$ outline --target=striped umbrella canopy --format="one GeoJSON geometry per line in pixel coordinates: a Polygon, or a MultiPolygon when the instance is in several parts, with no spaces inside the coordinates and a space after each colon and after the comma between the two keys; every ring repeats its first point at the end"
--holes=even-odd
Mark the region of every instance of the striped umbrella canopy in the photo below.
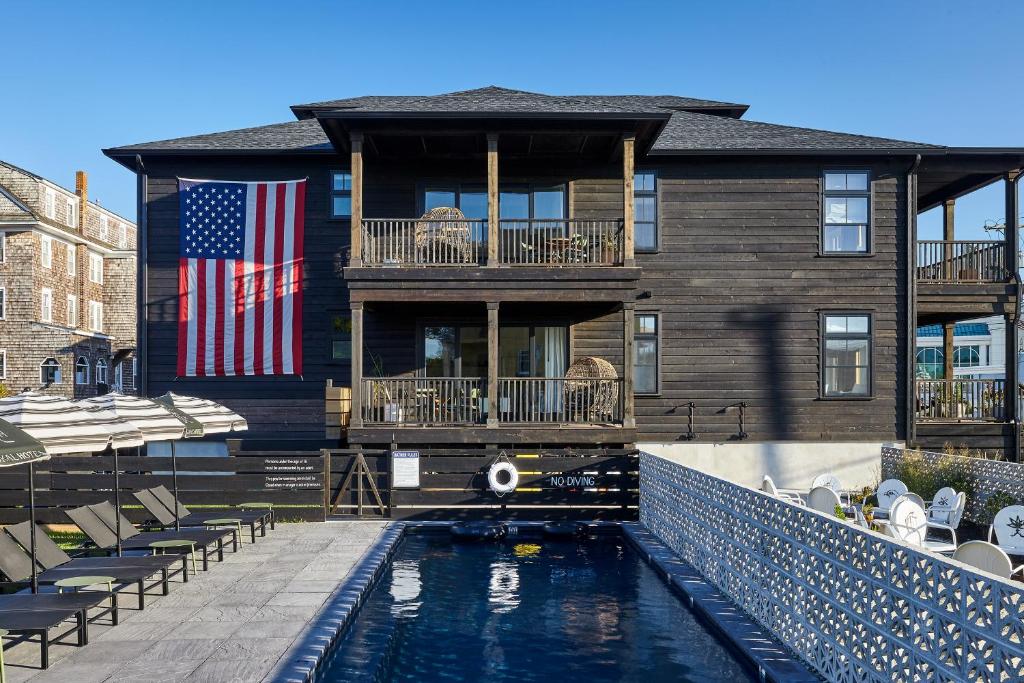
{"type": "Polygon", "coordinates": [[[153,400],[159,403],[176,415],[180,413],[198,423],[201,429],[197,434],[195,430],[186,430],[185,437],[195,437],[211,434],[248,430],[246,420],[233,411],[222,405],[211,400],[194,397],[183,396],[169,392],[153,400]]]}
{"type": "MultiPolygon", "coordinates": [[[[92,411],[100,411],[110,413],[132,426],[140,432],[142,440],[146,442],[178,440],[184,438],[186,427],[182,417],[173,414],[162,405],[150,399],[113,392],[104,395],[82,399],[77,402],[92,411]]],[[[199,425],[190,425],[197,429],[199,425]]]]}
{"type": "Polygon", "coordinates": [[[46,395],[31,391],[0,399],[0,418],[17,426],[41,443],[49,455],[72,453],[96,452],[105,450],[112,440],[111,431],[83,408],[62,397],[46,395]]]}
{"type": "Polygon", "coordinates": [[[123,448],[132,448],[142,446],[145,442],[142,433],[137,427],[110,410],[92,405],[82,400],[71,402],[87,412],[90,417],[109,431],[111,435],[111,447],[116,450],[123,448]]]}

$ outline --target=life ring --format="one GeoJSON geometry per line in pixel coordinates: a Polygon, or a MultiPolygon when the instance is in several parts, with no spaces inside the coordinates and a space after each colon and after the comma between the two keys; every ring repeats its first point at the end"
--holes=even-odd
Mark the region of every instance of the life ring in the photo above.
{"type": "Polygon", "coordinates": [[[488,482],[490,489],[500,496],[514,491],[518,485],[519,475],[514,465],[506,460],[499,460],[491,465],[488,472],[488,482]],[[503,483],[499,480],[499,475],[503,472],[507,474],[508,478],[507,482],[503,483]]]}

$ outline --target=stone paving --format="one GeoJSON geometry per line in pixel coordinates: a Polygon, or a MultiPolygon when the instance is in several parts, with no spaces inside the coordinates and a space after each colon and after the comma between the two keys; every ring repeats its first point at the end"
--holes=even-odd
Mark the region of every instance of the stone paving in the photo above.
{"type": "Polygon", "coordinates": [[[90,625],[90,644],[82,648],[57,643],[50,648],[51,667],[46,671],[39,670],[39,644],[20,644],[5,652],[8,681],[87,683],[106,681],[175,681],[233,683],[265,681],[281,656],[300,634],[386,524],[378,522],[343,521],[322,523],[280,524],[254,545],[243,543],[238,554],[226,552],[223,564],[211,560],[210,569],[182,584],[177,577],[168,596],[148,596],[145,610],[139,612],[135,599],[129,595],[121,597],[120,624],[111,628],[107,616],[90,625]]]}

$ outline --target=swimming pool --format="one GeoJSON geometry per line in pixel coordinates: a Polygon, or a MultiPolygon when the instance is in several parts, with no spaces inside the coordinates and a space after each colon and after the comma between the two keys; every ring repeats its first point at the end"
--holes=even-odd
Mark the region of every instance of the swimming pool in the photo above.
{"type": "Polygon", "coordinates": [[[754,681],[758,680],[692,613],[619,534],[599,534],[582,541],[550,539],[528,534],[490,543],[454,543],[446,532],[408,533],[318,675],[318,681],[405,682],[409,681],[568,682],[602,683],[606,681],[754,681]]]}

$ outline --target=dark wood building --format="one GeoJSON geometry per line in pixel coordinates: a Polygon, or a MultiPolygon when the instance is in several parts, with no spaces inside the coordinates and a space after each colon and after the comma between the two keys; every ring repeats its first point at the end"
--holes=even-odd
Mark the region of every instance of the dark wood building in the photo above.
{"type": "MultiPolygon", "coordinates": [[[[1020,149],[964,149],[768,124],[745,119],[746,105],[664,96],[554,96],[491,87],[434,96],[360,97],[291,107],[297,120],[275,125],[113,148],[105,154],[138,173],[142,288],[139,342],[143,390],[152,396],[168,390],[218,399],[248,417],[252,439],[325,439],[325,383],[354,388],[349,444],[436,447],[618,447],[638,444],[741,479],[772,471],[784,482],[824,466],[864,474],[885,442],[934,444],[954,438],[993,448],[1015,449],[1017,406],[1004,388],[1017,386],[1015,358],[1003,385],[954,385],[953,381],[915,379],[915,327],[992,314],[1018,318],[1016,179],[1024,157],[1020,149]],[[302,377],[177,378],[178,177],[243,180],[309,179],[306,199],[302,377]],[[1007,183],[1007,223],[1002,242],[958,242],[952,232],[955,198],[998,180],[1007,183]],[[917,242],[916,214],[945,203],[949,225],[943,242],[917,242]]],[[[1009,324],[1007,349],[1016,349],[1017,324],[1009,324]]]]}

